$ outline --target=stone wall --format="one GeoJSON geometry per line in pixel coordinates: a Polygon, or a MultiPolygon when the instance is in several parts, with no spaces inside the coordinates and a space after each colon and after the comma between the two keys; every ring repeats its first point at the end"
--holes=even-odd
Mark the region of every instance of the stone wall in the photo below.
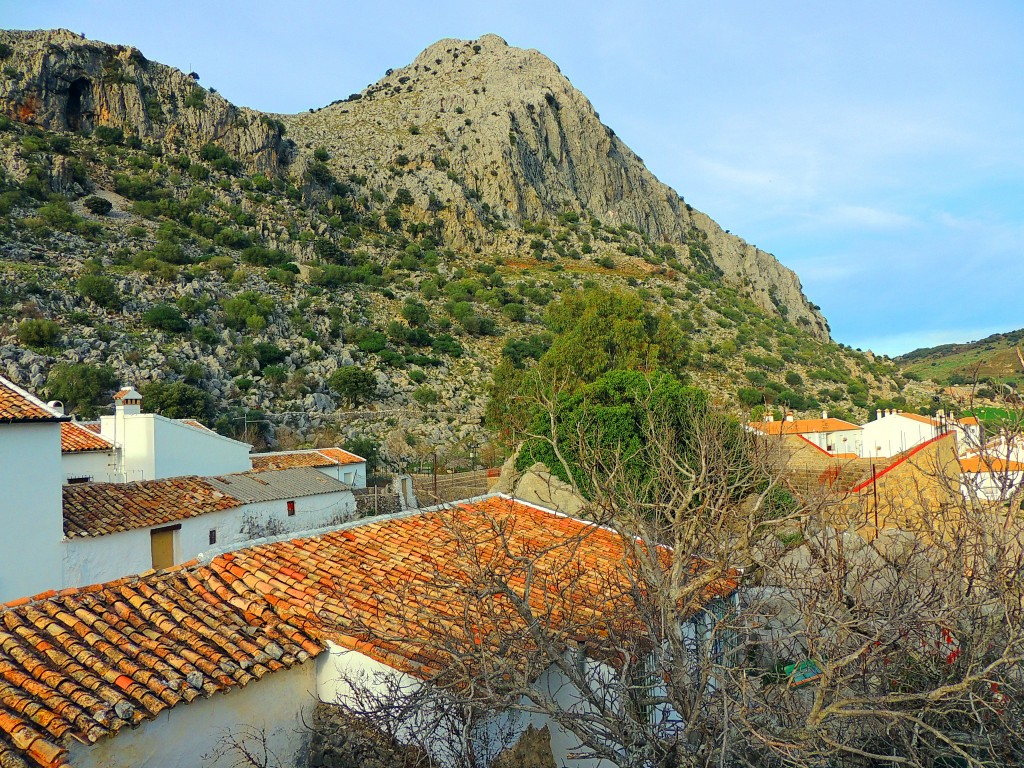
{"type": "Polygon", "coordinates": [[[426,764],[426,756],[419,750],[399,745],[382,734],[368,729],[339,707],[321,703],[316,708],[313,718],[313,734],[310,745],[309,768],[410,768],[426,764]]]}

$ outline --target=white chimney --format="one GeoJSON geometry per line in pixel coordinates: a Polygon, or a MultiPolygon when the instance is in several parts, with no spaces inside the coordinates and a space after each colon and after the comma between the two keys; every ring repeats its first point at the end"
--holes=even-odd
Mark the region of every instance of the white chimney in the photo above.
{"type": "Polygon", "coordinates": [[[765,421],[770,423],[775,421],[774,420],[774,415],[772,412],[768,412],[765,417],[765,421]]]}
{"type": "Polygon", "coordinates": [[[114,395],[115,415],[137,415],[141,413],[142,396],[132,385],[125,385],[114,395]]]}
{"type": "Polygon", "coordinates": [[[789,422],[793,422],[794,421],[794,417],[792,413],[787,413],[785,417],[785,421],[789,422]]]}
{"type": "Polygon", "coordinates": [[[883,416],[882,410],[877,408],[876,413],[876,419],[880,420],[883,416]]]}
{"type": "Polygon", "coordinates": [[[822,420],[826,420],[829,418],[827,409],[822,411],[822,417],[821,415],[822,420]]]}
{"type": "Polygon", "coordinates": [[[66,415],[64,405],[62,401],[57,400],[47,401],[47,406],[61,415],[66,415]]]}

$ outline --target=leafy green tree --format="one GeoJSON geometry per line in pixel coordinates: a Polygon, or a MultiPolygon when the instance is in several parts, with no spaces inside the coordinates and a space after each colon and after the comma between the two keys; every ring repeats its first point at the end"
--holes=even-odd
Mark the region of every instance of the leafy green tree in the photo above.
{"type": "Polygon", "coordinates": [[[213,412],[213,400],[211,395],[198,387],[181,382],[161,382],[157,381],[143,386],[140,390],[147,410],[171,418],[182,419],[186,418],[207,419],[211,417],[213,412]]]}
{"type": "MultiPolygon", "coordinates": [[[[659,487],[658,473],[665,469],[655,455],[668,444],[681,463],[689,458],[697,425],[704,426],[709,414],[707,393],[697,388],[686,386],[670,374],[656,372],[650,375],[639,371],[609,371],[577,392],[557,396],[552,412],[538,409],[531,426],[531,437],[525,442],[517,459],[517,468],[523,470],[540,461],[554,474],[587,494],[593,489],[591,472],[613,469],[623,474],[621,480],[636,489],[642,500],[645,490],[659,487]]],[[[741,433],[737,424],[737,440],[741,433]]]]}
{"type": "Polygon", "coordinates": [[[122,299],[114,281],[109,278],[96,274],[83,274],[76,283],[77,290],[82,296],[107,309],[117,310],[122,306],[122,299]]]}
{"type": "Polygon", "coordinates": [[[353,408],[362,401],[370,400],[375,396],[377,384],[376,379],[372,372],[357,366],[352,365],[339,368],[331,375],[328,381],[329,387],[353,408]]]}
{"type": "Polygon", "coordinates": [[[556,336],[542,362],[561,370],[574,370],[583,381],[592,381],[609,370],[666,370],[676,374],[685,360],[685,341],[669,316],[653,316],[636,293],[597,287],[568,294],[548,308],[545,321],[547,326],[556,336]]]}
{"type": "Polygon", "coordinates": [[[50,371],[45,388],[48,397],[62,401],[68,412],[75,412],[87,418],[95,417],[99,405],[104,404],[117,387],[117,376],[110,366],[102,365],[98,366],[85,363],[62,363],[57,365],[50,371]]]}

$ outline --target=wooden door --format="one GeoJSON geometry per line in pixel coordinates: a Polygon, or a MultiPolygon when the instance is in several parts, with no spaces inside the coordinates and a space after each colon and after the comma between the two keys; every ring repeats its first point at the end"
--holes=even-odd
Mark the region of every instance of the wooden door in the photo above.
{"type": "Polygon", "coordinates": [[[169,528],[155,529],[151,531],[151,543],[152,565],[153,569],[161,569],[170,567],[175,564],[174,549],[174,536],[178,526],[169,528]]]}

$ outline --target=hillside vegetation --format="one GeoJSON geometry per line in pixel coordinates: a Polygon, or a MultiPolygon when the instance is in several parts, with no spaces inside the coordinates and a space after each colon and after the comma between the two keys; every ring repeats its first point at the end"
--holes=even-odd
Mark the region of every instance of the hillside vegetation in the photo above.
{"type": "Polygon", "coordinates": [[[902,370],[912,376],[946,385],[998,384],[1010,386],[1014,389],[1024,380],[1024,371],[1016,350],[1024,341],[1024,329],[1005,333],[994,334],[978,341],[959,344],[948,344],[927,348],[921,348],[894,359],[902,370]]]}
{"type": "MultiPolygon", "coordinates": [[[[590,342],[605,321],[623,320],[620,331],[633,334],[629,354],[579,362],[606,368],[663,368],[706,389],[717,403],[745,414],[765,406],[860,417],[877,406],[929,403],[929,388],[906,382],[892,362],[837,345],[794,274],[770,255],[727,233],[653,176],[546,57],[510,47],[492,34],[475,41],[441,41],[365,90],[321,110],[290,116],[236,108],[191,75],[149,61],[135,48],[97,43],[65,31],[0,34],[0,311],[0,370],[24,386],[59,397],[88,416],[120,381],[139,385],[150,409],[208,419],[223,431],[282,447],[313,441],[375,440],[394,464],[437,451],[444,457],[476,453],[490,438],[484,415],[492,388],[572,346],[571,335],[590,342]]],[[[588,381],[601,371],[578,371],[588,381]]]]}

